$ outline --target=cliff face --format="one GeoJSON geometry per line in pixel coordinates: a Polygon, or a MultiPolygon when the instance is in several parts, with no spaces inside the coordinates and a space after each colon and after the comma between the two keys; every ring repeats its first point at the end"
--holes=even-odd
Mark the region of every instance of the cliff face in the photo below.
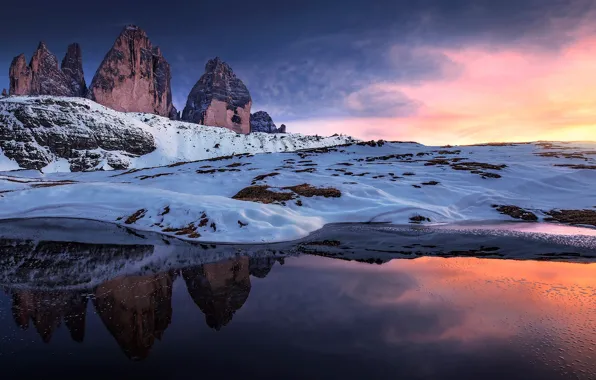
{"type": "Polygon", "coordinates": [[[130,162],[129,157],[151,153],[156,149],[156,143],[152,135],[130,120],[122,117],[117,113],[106,109],[86,99],[71,99],[40,97],[33,97],[15,102],[10,97],[0,100],[0,148],[5,156],[16,161],[20,167],[30,169],[40,169],[62,157],[69,161],[71,171],[81,171],[97,169],[102,162],[106,162],[112,169],[126,169],[130,162]]]}
{"type": "Polygon", "coordinates": [[[170,66],[163,56],[160,49],[153,46],[145,32],[136,26],[127,26],[116,40],[113,46],[106,55],[95,75],[89,88],[89,98],[105,106],[118,111],[131,112],[153,113],[161,116],[172,117],[177,113],[172,103],[170,66]]]}
{"type": "Polygon", "coordinates": [[[79,97],[85,95],[86,88],[82,66],[82,54],[79,44],[74,44],[70,45],[62,63],[62,69],[58,65],[58,61],[55,55],[50,52],[45,44],[41,42],[28,65],[25,56],[22,54],[14,58],[11,64],[9,71],[10,86],[9,91],[10,95],[41,95],[64,96],[74,96],[79,97]]]}
{"type": "Polygon", "coordinates": [[[230,66],[217,57],[208,61],[205,68],[205,72],[192,89],[188,97],[187,102],[182,114],[182,120],[202,125],[224,127],[239,133],[246,134],[250,133],[250,112],[252,101],[249,91],[240,79],[236,77],[230,66]]]}

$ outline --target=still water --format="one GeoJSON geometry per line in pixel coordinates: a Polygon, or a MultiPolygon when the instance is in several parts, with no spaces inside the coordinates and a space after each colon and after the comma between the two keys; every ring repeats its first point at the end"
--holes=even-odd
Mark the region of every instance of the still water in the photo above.
{"type": "MultiPolygon", "coordinates": [[[[29,227],[0,238],[0,363],[4,380],[56,376],[63,378],[180,378],[212,376],[227,378],[292,379],[596,379],[596,265],[573,250],[561,253],[561,246],[544,247],[546,256],[531,256],[527,259],[507,260],[507,248],[479,250],[449,250],[445,257],[403,254],[387,259],[373,241],[375,256],[365,258],[360,250],[350,262],[351,251],[342,255],[321,250],[240,250],[235,247],[201,246],[202,251],[173,242],[160,244],[151,237],[132,236],[136,241],[101,243],[97,240],[114,240],[116,235],[102,236],[100,231],[80,239],[48,240],[44,229],[34,237],[29,227]],[[503,256],[484,257],[495,252],[503,256]]],[[[334,239],[313,246],[339,248],[334,239]]],[[[457,235],[451,235],[450,242],[460,240],[457,235]]]]}

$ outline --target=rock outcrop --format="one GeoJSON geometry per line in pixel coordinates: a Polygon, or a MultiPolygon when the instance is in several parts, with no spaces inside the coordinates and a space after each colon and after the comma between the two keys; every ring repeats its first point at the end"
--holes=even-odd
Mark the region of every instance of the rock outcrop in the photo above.
{"type": "Polygon", "coordinates": [[[267,112],[263,111],[258,111],[250,115],[250,126],[251,132],[277,133],[285,133],[286,128],[284,124],[278,129],[270,116],[267,112]]]}
{"type": "Polygon", "coordinates": [[[130,163],[129,158],[150,153],[156,149],[156,144],[152,135],[141,127],[142,123],[123,117],[116,112],[104,108],[86,99],[69,99],[45,97],[32,97],[25,100],[13,101],[11,97],[0,100],[0,148],[5,156],[16,161],[21,168],[34,169],[41,169],[50,163],[62,158],[68,161],[71,171],[80,171],[98,169],[126,169],[130,163]]]}
{"type": "Polygon", "coordinates": [[[59,67],[57,58],[48,49],[44,42],[40,43],[29,64],[27,64],[24,53],[14,58],[9,69],[9,77],[10,81],[9,92],[12,95],[41,95],[64,96],[84,96],[86,89],[82,66],[82,57],[81,50],[78,44],[73,44],[68,47],[67,53],[62,63],[62,68],[59,67]]]}
{"type": "Polygon", "coordinates": [[[208,61],[205,67],[205,72],[192,89],[188,97],[187,102],[182,114],[182,120],[194,123],[210,126],[224,127],[239,133],[246,134],[250,133],[250,112],[252,101],[249,91],[243,83],[235,74],[227,63],[217,57],[208,61]]]}
{"type": "Polygon", "coordinates": [[[3,97],[7,97],[8,95],[8,93],[6,89],[4,88],[2,91],[1,96],[3,97]]]}
{"type": "Polygon", "coordinates": [[[152,45],[145,31],[135,26],[126,26],[116,40],[113,46],[106,55],[95,75],[89,88],[88,97],[93,100],[105,106],[118,111],[149,113],[174,118],[177,112],[172,103],[170,66],[163,56],[160,49],[152,45]]]}

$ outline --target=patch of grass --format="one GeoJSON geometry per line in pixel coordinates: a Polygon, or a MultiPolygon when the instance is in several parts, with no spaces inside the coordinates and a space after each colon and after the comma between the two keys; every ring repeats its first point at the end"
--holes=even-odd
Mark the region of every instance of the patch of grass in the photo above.
{"type": "Polygon", "coordinates": [[[299,195],[305,197],[322,196],[326,198],[332,197],[335,198],[341,197],[341,191],[337,189],[333,188],[317,188],[309,184],[304,183],[296,186],[283,187],[284,190],[290,190],[299,195]]]}
{"type": "Polygon", "coordinates": [[[307,169],[296,170],[293,172],[298,173],[312,173],[316,172],[316,169],[314,168],[305,168],[307,169]]]}
{"type": "Polygon", "coordinates": [[[269,190],[270,187],[266,185],[252,185],[254,186],[247,187],[241,190],[235,195],[231,198],[239,200],[257,202],[267,204],[278,202],[288,201],[294,199],[295,195],[289,192],[276,192],[269,190]]]}
{"type": "Polygon", "coordinates": [[[266,179],[264,178],[272,177],[276,176],[280,174],[279,172],[273,172],[271,173],[265,174],[256,176],[253,180],[253,182],[255,182],[260,181],[266,179]]]}
{"type": "Polygon", "coordinates": [[[544,220],[549,222],[556,221],[562,223],[574,225],[589,225],[596,226],[596,210],[553,210],[545,213],[551,217],[544,220]]]}
{"type": "Polygon", "coordinates": [[[125,224],[131,224],[135,223],[139,220],[144,217],[147,211],[146,209],[140,209],[138,210],[127,218],[125,222],[125,224]]]}
{"type": "Polygon", "coordinates": [[[553,166],[560,167],[565,167],[578,170],[596,170],[596,165],[575,164],[556,164],[553,166]]]}
{"type": "Polygon", "coordinates": [[[528,221],[537,221],[538,217],[533,213],[517,206],[509,205],[492,205],[496,210],[502,214],[508,215],[513,218],[528,221]]]}
{"type": "Polygon", "coordinates": [[[138,178],[141,180],[151,179],[153,178],[157,178],[159,177],[172,175],[175,173],[158,173],[160,174],[150,175],[145,175],[137,177],[138,178]]]}
{"type": "Polygon", "coordinates": [[[171,227],[163,229],[162,232],[170,233],[174,232],[173,233],[178,236],[186,235],[190,238],[198,238],[202,236],[196,231],[197,227],[193,224],[195,223],[190,223],[190,224],[184,227],[178,228],[173,228],[171,227]]]}

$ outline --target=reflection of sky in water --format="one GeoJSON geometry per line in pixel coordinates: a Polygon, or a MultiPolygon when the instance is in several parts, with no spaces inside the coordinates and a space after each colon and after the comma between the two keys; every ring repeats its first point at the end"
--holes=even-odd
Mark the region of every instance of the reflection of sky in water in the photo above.
{"type": "MultiPolygon", "coordinates": [[[[178,377],[208,375],[271,378],[328,378],[487,379],[535,379],[595,378],[596,314],[596,264],[578,264],[457,258],[421,258],[414,260],[395,260],[380,266],[307,256],[287,259],[284,266],[276,264],[265,279],[250,277],[250,293],[246,302],[233,316],[232,320],[218,332],[207,326],[205,317],[187,289],[192,271],[174,281],[172,322],[166,329],[161,340],[155,342],[146,361],[132,362],[125,357],[89,303],[87,310],[85,343],[74,343],[63,325],[56,331],[49,344],[43,344],[32,328],[20,332],[12,320],[10,296],[0,295],[0,365],[10,365],[24,375],[60,373],[75,375],[89,365],[100,365],[97,376],[111,374],[178,377]],[[41,372],[43,362],[50,368],[41,372]]],[[[212,284],[211,294],[216,294],[230,284],[207,270],[204,277],[212,284]]],[[[241,268],[234,283],[247,284],[241,268]]],[[[137,290],[134,297],[143,297],[143,293],[137,290]]]]}

